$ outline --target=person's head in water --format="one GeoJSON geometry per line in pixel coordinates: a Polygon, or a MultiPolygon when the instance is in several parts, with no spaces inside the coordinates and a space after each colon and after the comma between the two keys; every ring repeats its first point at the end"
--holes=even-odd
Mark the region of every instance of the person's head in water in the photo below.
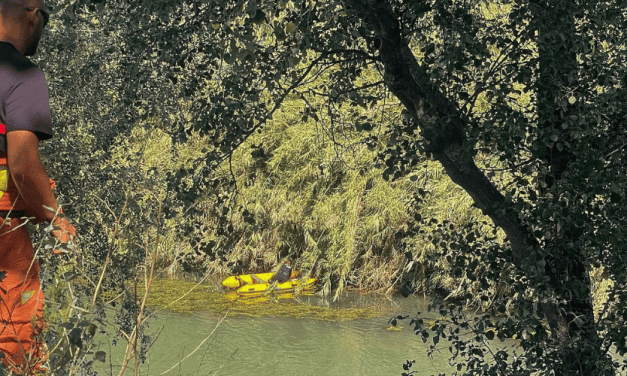
{"type": "Polygon", "coordinates": [[[50,13],[43,0],[0,0],[0,41],[10,42],[17,49],[26,56],[31,56],[35,54],[44,29],[48,21],[50,13]]]}

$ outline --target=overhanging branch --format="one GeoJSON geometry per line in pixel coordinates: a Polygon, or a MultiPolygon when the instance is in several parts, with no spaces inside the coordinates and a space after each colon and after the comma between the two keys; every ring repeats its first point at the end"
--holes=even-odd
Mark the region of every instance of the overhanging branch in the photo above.
{"type": "Polygon", "coordinates": [[[419,128],[427,145],[423,148],[442,164],[448,176],[472,197],[477,207],[505,232],[512,248],[512,262],[520,269],[533,244],[523,229],[519,219],[515,214],[507,210],[508,205],[505,198],[476,165],[473,159],[474,149],[465,136],[466,121],[458,106],[454,103],[432,83],[425,67],[420,66],[407,43],[402,37],[399,22],[388,1],[374,0],[344,0],[345,8],[354,11],[375,33],[381,42],[379,57],[385,68],[384,81],[387,87],[403,104],[412,119],[419,128]]]}

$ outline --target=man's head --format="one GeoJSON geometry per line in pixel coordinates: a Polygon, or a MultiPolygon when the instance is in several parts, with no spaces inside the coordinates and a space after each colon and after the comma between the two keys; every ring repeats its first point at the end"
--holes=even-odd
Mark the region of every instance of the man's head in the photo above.
{"type": "Polygon", "coordinates": [[[0,0],[0,40],[12,43],[16,48],[26,56],[30,56],[35,54],[45,26],[48,20],[49,10],[45,5],[43,0],[0,0]]]}

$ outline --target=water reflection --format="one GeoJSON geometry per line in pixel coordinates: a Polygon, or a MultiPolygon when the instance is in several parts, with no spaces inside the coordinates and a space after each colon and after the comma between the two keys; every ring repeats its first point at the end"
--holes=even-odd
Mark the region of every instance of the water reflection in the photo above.
{"type": "MultiPolygon", "coordinates": [[[[344,376],[349,375],[360,376],[401,375],[403,362],[408,359],[417,359],[413,369],[419,370],[418,375],[429,375],[448,371],[447,357],[441,355],[431,362],[425,355],[426,346],[407,326],[399,331],[387,331],[389,318],[396,312],[408,314],[426,310],[427,301],[423,299],[387,299],[376,296],[353,294],[346,296],[338,302],[329,302],[317,296],[300,296],[296,299],[300,304],[323,305],[338,308],[360,308],[371,305],[380,305],[387,313],[379,317],[344,321],[329,321],[304,318],[263,316],[259,317],[227,316],[211,336],[210,334],[222,317],[215,312],[209,311],[188,315],[162,312],[148,330],[155,334],[160,332],[159,337],[148,355],[146,364],[142,365],[140,375],[160,375],[194,351],[187,359],[165,374],[172,375],[245,375],[266,376],[287,375],[344,376]],[[197,348],[199,344],[206,340],[205,344],[197,348]]],[[[112,354],[111,365],[120,364],[123,350],[119,345],[111,348],[112,354]]],[[[103,367],[99,365],[100,374],[118,373],[115,367],[103,367]]],[[[294,298],[276,298],[275,304],[294,304],[294,298]]],[[[101,340],[105,352],[110,353],[107,338],[101,340]]]]}

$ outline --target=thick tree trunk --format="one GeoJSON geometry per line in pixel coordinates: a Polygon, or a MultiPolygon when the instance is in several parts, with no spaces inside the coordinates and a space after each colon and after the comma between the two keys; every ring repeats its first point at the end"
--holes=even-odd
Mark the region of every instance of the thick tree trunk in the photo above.
{"type": "MultiPolygon", "coordinates": [[[[544,179],[546,192],[553,192],[556,201],[565,189],[562,177],[576,159],[568,145],[573,144],[567,120],[579,117],[581,106],[578,102],[563,104],[569,95],[582,98],[577,92],[583,86],[577,81],[579,66],[577,59],[578,44],[582,44],[581,37],[576,28],[576,17],[583,12],[577,3],[549,0],[535,4],[532,8],[531,29],[538,31],[537,46],[539,52],[537,81],[535,89],[537,96],[538,132],[538,143],[551,138],[551,136],[558,135],[559,147],[557,142],[546,149],[543,161],[548,172],[544,179]]],[[[547,272],[552,288],[567,303],[560,313],[552,306],[543,306],[544,313],[548,317],[552,332],[557,340],[564,348],[563,372],[568,374],[597,375],[598,368],[594,359],[600,362],[605,358],[601,351],[601,341],[596,330],[588,270],[582,248],[570,249],[562,245],[566,243],[583,244],[580,238],[582,231],[571,229],[561,235],[562,242],[555,234],[551,240],[553,250],[547,258],[547,272]],[[563,288],[566,280],[571,281],[567,284],[573,287],[573,281],[578,282],[579,288],[578,294],[572,294],[572,287],[563,288]]]]}
{"type": "MultiPolygon", "coordinates": [[[[477,207],[505,232],[512,250],[512,264],[523,270],[523,262],[537,243],[523,228],[519,217],[509,210],[505,198],[476,165],[473,159],[475,145],[469,145],[464,132],[466,123],[458,107],[433,85],[425,68],[419,65],[408,45],[402,38],[397,17],[386,0],[345,0],[346,7],[354,10],[376,34],[381,41],[379,54],[385,68],[384,83],[402,103],[420,129],[424,140],[429,141],[424,149],[442,164],[448,176],[472,197],[477,207]]],[[[597,373],[597,367],[588,361],[602,358],[599,338],[595,328],[587,271],[582,256],[578,255],[556,255],[556,262],[566,261],[570,267],[570,277],[582,282],[587,292],[582,296],[561,296],[568,301],[566,313],[555,304],[547,303],[541,305],[555,339],[564,348],[563,365],[558,367],[573,375],[592,375],[597,373]],[[584,346],[578,346],[577,339],[583,339],[584,346]],[[569,257],[560,261],[559,257],[569,257]],[[584,319],[579,322],[576,317],[584,319]]],[[[553,171],[565,171],[571,157],[556,149],[547,151],[554,157],[551,161],[553,171]]],[[[560,289],[562,274],[547,271],[552,289],[559,295],[564,292],[560,289]]],[[[555,185],[559,178],[559,174],[554,174],[550,183],[555,185]]],[[[554,102],[550,102],[546,111],[554,111],[554,102]]],[[[560,127],[559,123],[548,122],[545,126],[560,127]]],[[[566,69],[576,68],[576,59],[574,65],[568,64],[566,69]]],[[[569,72],[559,72],[566,77],[569,72]]],[[[538,111],[544,111],[541,104],[538,111]]]]}
{"type": "Polygon", "coordinates": [[[442,164],[448,176],[472,197],[477,207],[504,231],[512,247],[514,264],[520,267],[533,245],[521,225],[517,216],[502,209],[507,207],[505,198],[476,165],[474,161],[474,146],[467,143],[464,129],[466,125],[456,104],[453,103],[431,83],[425,68],[419,65],[406,42],[402,39],[397,18],[387,1],[368,0],[364,1],[356,1],[346,0],[347,6],[357,11],[365,22],[376,32],[381,41],[380,57],[385,67],[384,83],[403,104],[421,130],[421,134],[428,144],[424,149],[442,164]]]}

